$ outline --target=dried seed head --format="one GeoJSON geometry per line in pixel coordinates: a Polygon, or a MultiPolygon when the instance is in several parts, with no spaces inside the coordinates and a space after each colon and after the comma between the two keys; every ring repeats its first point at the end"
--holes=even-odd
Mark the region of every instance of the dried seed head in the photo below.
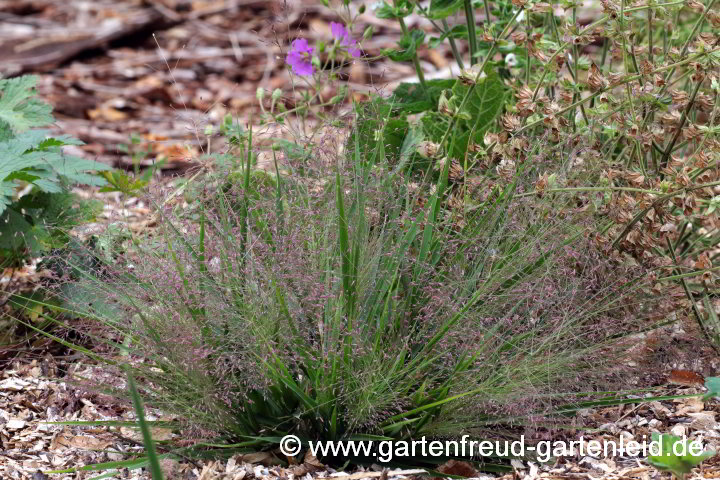
{"type": "Polygon", "coordinates": [[[476,65],[472,67],[467,69],[463,69],[459,75],[458,78],[463,84],[468,86],[475,85],[478,81],[487,77],[486,73],[480,70],[480,65],[476,65]]]}
{"type": "Polygon", "coordinates": [[[625,78],[625,74],[621,72],[612,72],[608,74],[608,79],[609,81],[611,86],[615,86],[620,84],[624,79],[625,78]]]}
{"type": "Polygon", "coordinates": [[[641,73],[645,75],[648,75],[652,73],[654,69],[654,65],[646,59],[641,63],[640,68],[641,73]]]}
{"type": "Polygon", "coordinates": [[[588,85],[592,91],[596,91],[604,89],[608,87],[610,83],[602,74],[599,68],[593,63],[592,63],[589,70],[588,79],[588,85]]]}
{"type": "Polygon", "coordinates": [[[519,114],[525,117],[532,115],[536,111],[536,107],[535,103],[532,98],[534,92],[525,85],[516,92],[517,103],[516,101],[516,107],[519,114]]]}
{"type": "Polygon", "coordinates": [[[705,9],[704,5],[700,2],[697,0],[687,0],[687,6],[691,9],[698,13],[703,13],[705,9]]]}
{"type": "Polygon", "coordinates": [[[671,94],[672,100],[674,104],[678,104],[680,106],[684,106],[689,99],[689,94],[685,91],[675,89],[671,89],[669,93],[671,94]]]}
{"type": "Polygon", "coordinates": [[[709,20],[712,26],[716,28],[720,28],[720,14],[714,12],[710,12],[706,15],[709,20]]]}
{"type": "Polygon", "coordinates": [[[429,141],[423,141],[418,144],[416,148],[416,152],[424,158],[429,159],[435,157],[440,149],[440,145],[429,141]]]}
{"type": "Polygon", "coordinates": [[[508,113],[508,114],[503,115],[501,122],[505,130],[509,132],[513,132],[520,129],[522,127],[523,121],[517,116],[508,113]]]}
{"type": "Polygon", "coordinates": [[[514,32],[511,36],[511,38],[515,44],[516,44],[520,45],[525,43],[527,39],[527,34],[523,31],[517,31],[519,32],[514,32]]]}
{"type": "Polygon", "coordinates": [[[457,160],[453,159],[451,162],[448,175],[450,182],[457,183],[462,181],[465,175],[464,169],[457,160]]]}
{"type": "Polygon", "coordinates": [[[701,131],[695,124],[691,124],[687,126],[687,127],[683,129],[683,137],[688,140],[696,140],[700,139],[703,135],[703,131],[701,131]]]}
{"type": "Polygon", "coordinates": [[[548,177],[547,173],[546,173],[541,176],[538,179],[535,183],[535,189],[537,193],[538,197],[542,197],[544,192],[546,189],[548,185],[548,177]]]}
{"type": "Polygon", "coordinates": [[[703,111],[708,112],[712,111],[714,107],[714,98],[713,96],[703,92],[698,92],[695,99],[695,104],[699,110],[703,111]]]}

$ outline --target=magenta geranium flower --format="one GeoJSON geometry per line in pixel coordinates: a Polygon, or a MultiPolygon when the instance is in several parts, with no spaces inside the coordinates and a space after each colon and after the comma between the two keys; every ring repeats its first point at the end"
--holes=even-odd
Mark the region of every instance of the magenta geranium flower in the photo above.
{"type": "Polygon", "coordinates": [[[357,41],[352,38],[348,30],[343,24],[336,22],[331,22],[330,26],[332,35],[337,39],[340,40],[340,45],[346,48],[348,52],[351,56],[356,58],[361,56],[362,52],[357,46],[357,41]]]}
{"type": "Polygon", "coordinates": [[[312,55],[314,48],[309,46],[307,40],[300,38],[302,39],[297,39],[292,42],[292,49],[287,53],[286,61],[292,68],[293,72],[298,75],[308,76],[313,74],[312,55]]]}

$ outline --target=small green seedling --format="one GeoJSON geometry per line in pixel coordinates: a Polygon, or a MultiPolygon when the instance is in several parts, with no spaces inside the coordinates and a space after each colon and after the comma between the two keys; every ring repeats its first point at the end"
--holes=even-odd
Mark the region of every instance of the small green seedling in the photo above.
{"type": "Polygon", "coordinates": [[[652,433],[652,443],[660,445],[660,455],[649,454],[648,462],[659,470],[666,470],[672,472],[676,478],[683,480],[686,474],[690,473],[692,469],[705,460],[714,456],[716,452],[712,451],[708,451],[700,453],[695,453],[697,446],[693,449],[693,443],[675,435],[652,433]]]}

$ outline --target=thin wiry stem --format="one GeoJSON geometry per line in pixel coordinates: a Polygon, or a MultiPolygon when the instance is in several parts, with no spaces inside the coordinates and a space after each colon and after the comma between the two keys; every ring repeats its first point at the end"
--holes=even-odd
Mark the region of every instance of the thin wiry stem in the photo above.
{"type": "MultiPolygon", "coordinates": [[[[452,52],[457,64],[460,69],[464,69],[464,63],[457,47],[455,40],[452,35],[448,33],[448,38],[451,49],[452,52]]],[[[446,32],[450,32],[450,28],[445,18],[441,21],[446,32]]]]}
{"type": "Polygon", "coordinates": [[[464,0],[464,4],[466,21],[468,30],[468,34],[470,54],[470,64],[471,66],[475,64],[477,60],[476,57],[477,49],[476,26],[473,7],[472,6],[472,0],[464,0]]]}
{"type": "Polygon", "coordinates": [[[702,83],[702,79],[697,82],[697,83],[689,101],[683,113],[676,132],[671,141],[665,150],[660,162],[660,167],[663,168],[667,165],[669,158],[674,146],[681,134],[689,113],[693,106],[698,92],[702,83]]]}

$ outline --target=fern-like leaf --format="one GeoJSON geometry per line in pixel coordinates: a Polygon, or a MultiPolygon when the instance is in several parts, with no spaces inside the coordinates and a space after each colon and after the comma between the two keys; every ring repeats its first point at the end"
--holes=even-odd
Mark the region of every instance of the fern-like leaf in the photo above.
{"type": "Polygon", "coordinates": [[[8,140],[12,133],[17,134],[28,130],[32,128],[45,126],[50,124],[54,121],[51,113],[52,107],[39,99],[35,98],[35,86],[38,78],[34,76],[23,76],[15,78],[0,80],[0,141],[8,140]]]}

